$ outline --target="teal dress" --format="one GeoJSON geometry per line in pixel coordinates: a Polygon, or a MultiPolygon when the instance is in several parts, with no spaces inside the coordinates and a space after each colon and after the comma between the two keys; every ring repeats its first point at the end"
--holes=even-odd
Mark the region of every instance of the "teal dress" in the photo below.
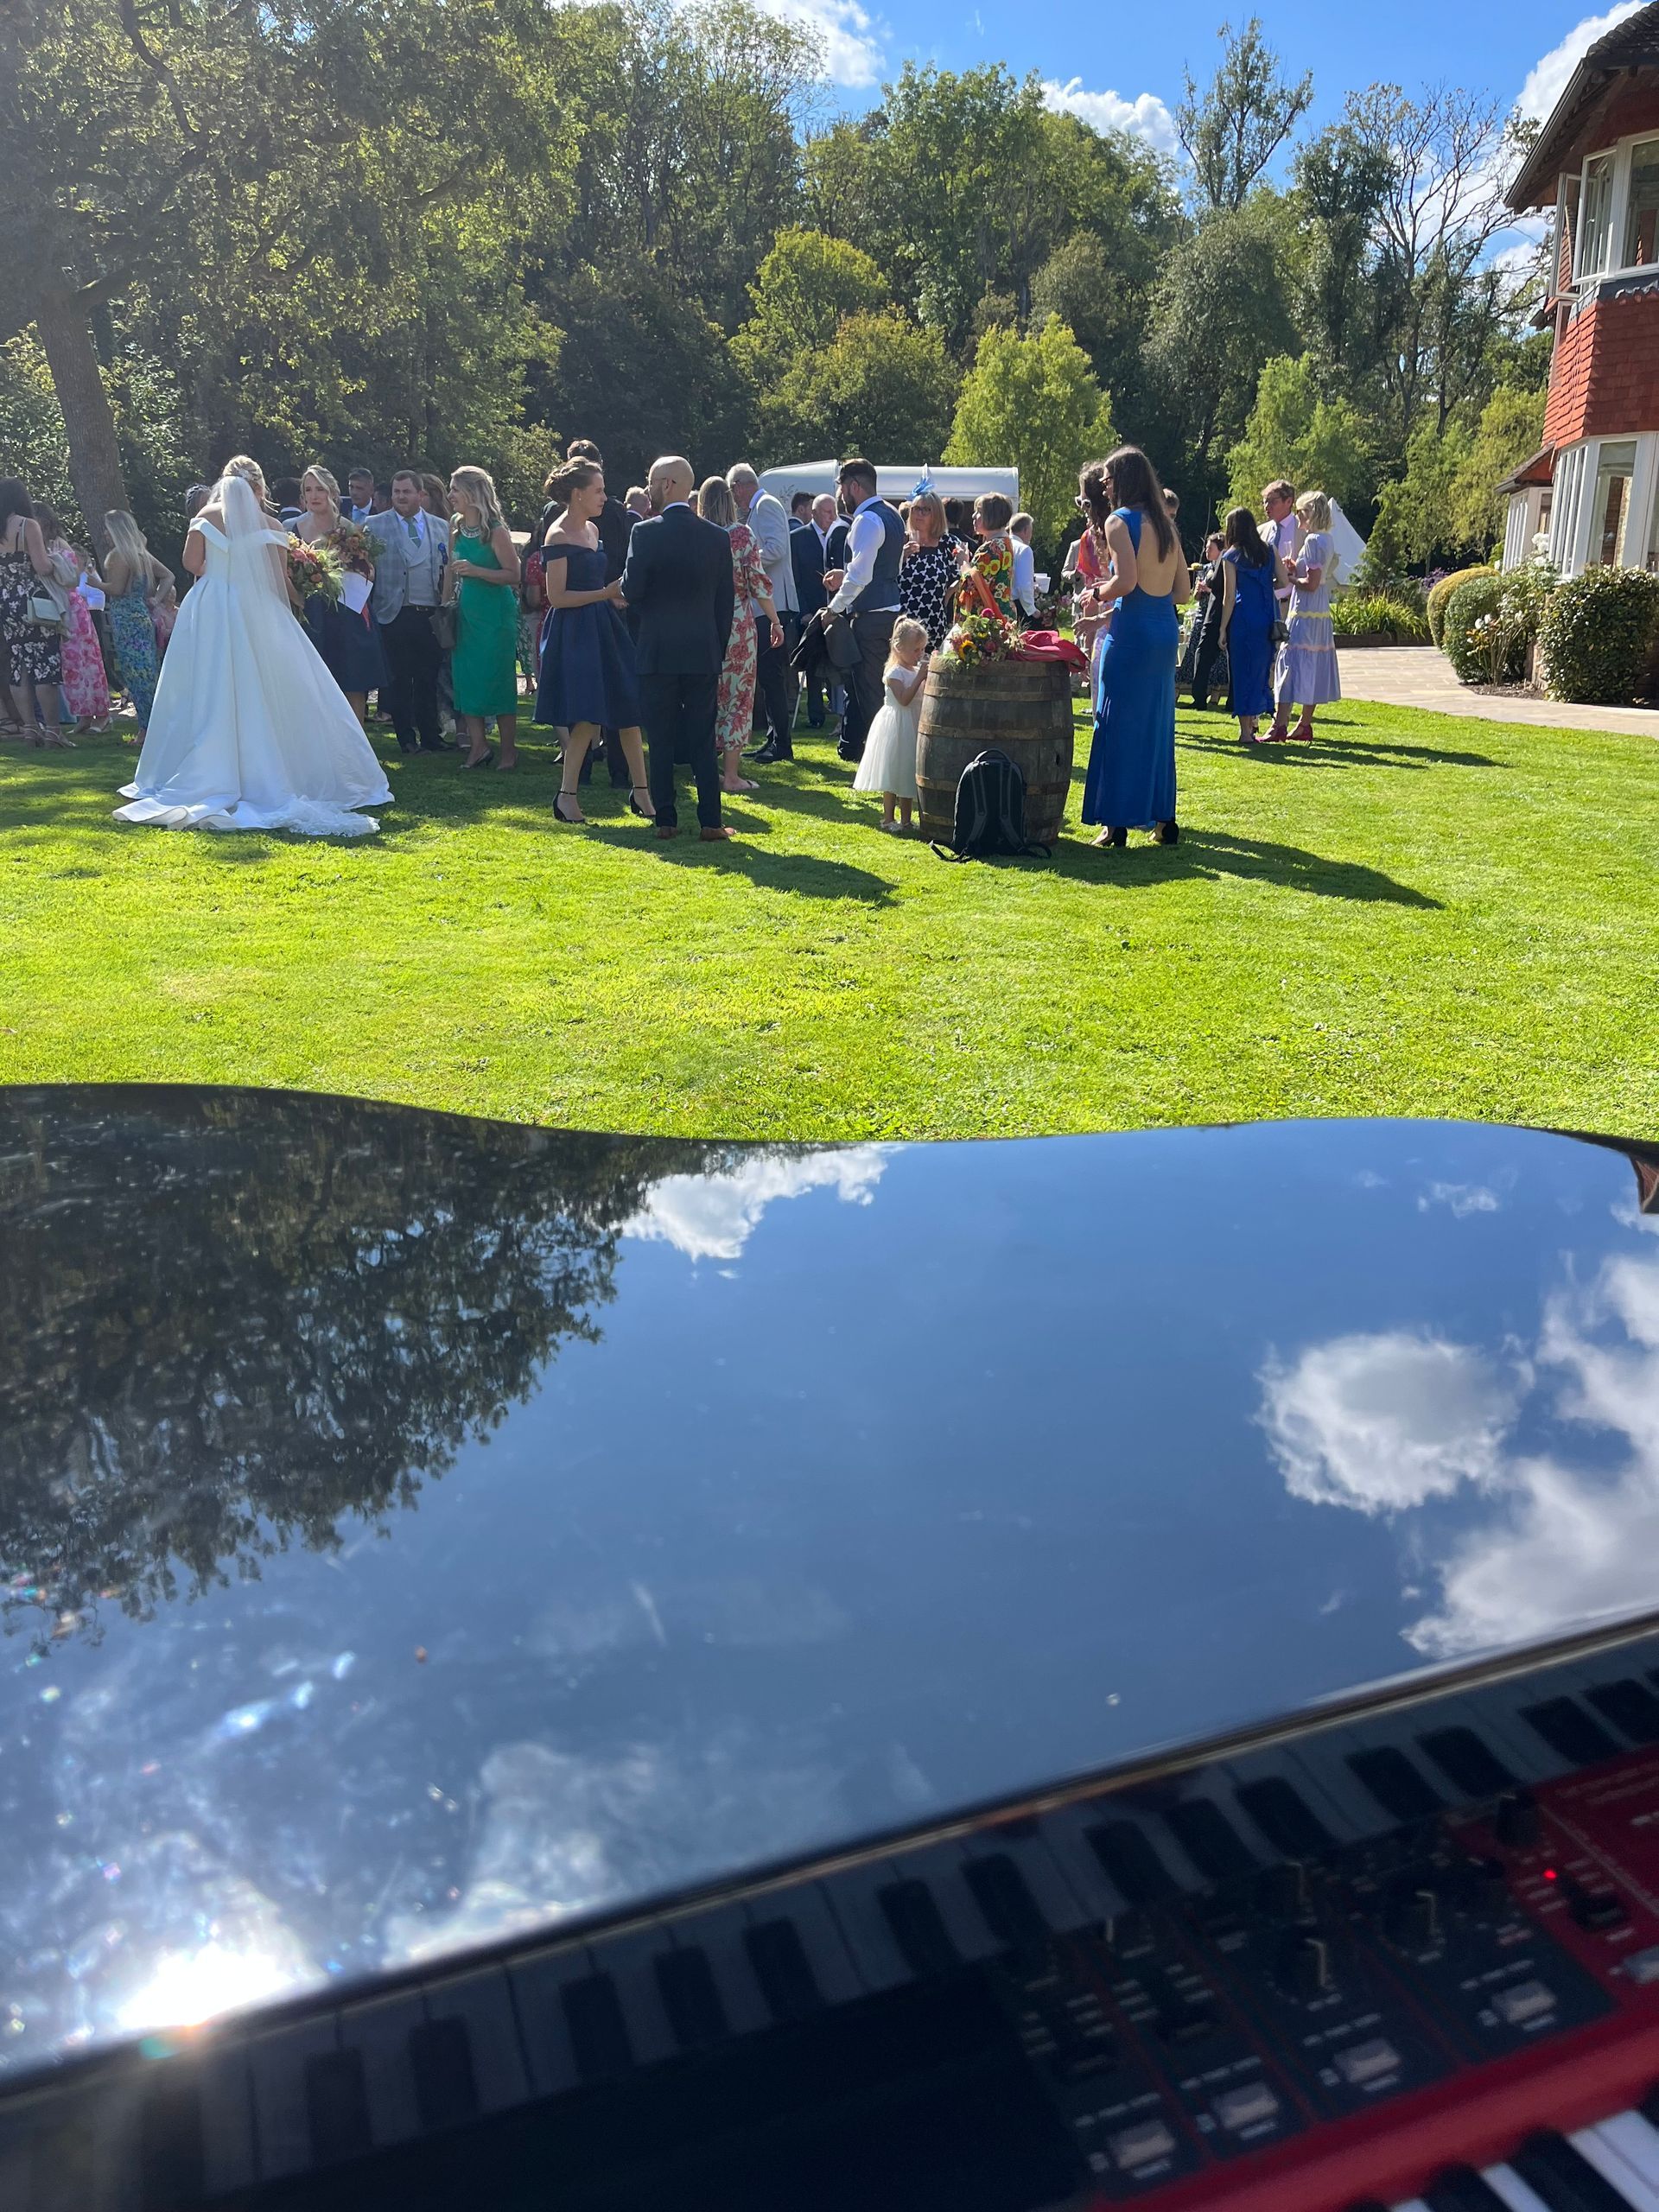
{"type": "MultiPolygon", "coordinates": [[[[516,590],[466,576],[459,581],[456,596],[458,613],[457,640],[452,656],[452,680],[454,712],[469,716],[494,717],[514,715],[518,711],[517,675],[518,605],[516,590]]],[[[450,550],[453,557],[498,570],[502,565],[489,541],[458,531],[450,550]]]]}
{"type": "MultiPolygon", "coordinates": [[[[1125,828],[1155,828],[1176,817],[1175,685],[1180,630],[1172,594],[1150,595],[1138,586],[1119,601],[1101,654],[1094,734],[1081,813],[1084,823],[1125,828]]],[[[1143,517],[1140,509],[1119,509],[1138,555],[1143,517]]]]}

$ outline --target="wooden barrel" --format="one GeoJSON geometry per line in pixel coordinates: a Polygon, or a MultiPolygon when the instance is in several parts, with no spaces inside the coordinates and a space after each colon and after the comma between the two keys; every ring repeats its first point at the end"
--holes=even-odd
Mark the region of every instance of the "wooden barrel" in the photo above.
{"type": "Polygon", "coordinates": [[[954,825],[956,789],[962,771],[976,754],[990,747],[1001,749],[1018,765],[1026,778],[1027,833],[1035,842],[1053,842],[1061,828],[1072,768],[1074,724],[1070,671],[1058,664],[1013,660],[971,665],[938,657],[931,664],[919,718],[917,772],[923,834],[947,841],[954,825]]]}

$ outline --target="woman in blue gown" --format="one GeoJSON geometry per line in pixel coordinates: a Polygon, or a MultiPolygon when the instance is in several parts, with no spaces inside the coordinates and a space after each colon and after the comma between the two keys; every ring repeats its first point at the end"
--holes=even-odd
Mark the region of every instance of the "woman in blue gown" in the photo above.
{"type": "Polygon", "coordinates": [[[1188,571],[1155,472],[1143,451],[1124,446],[1103,464],[1105,487],[1112,506],[1104,531],[1111,567],[1101,591],[1117,603],[1101,656],[1094,736],[1086,777],[1082,819],[1102,828],[1096,847],[1122,847],[1130,828],[1152,829],[1165,845],[1177,842],[1174,735],[1176,668],[1179,653],[1178,607],[1192,595],[1188,571]]]}
{"type": "Polygon", "coordinates": [[[1281,559],[1248,509],[1236,506],[1225,518],[1221,568],[1223,638],[1229,657],[1231,711],[1239,718],[1241,743],[1257,742],[1257,721],[1274,713],[1273,677],[1276,649],[1274,633],[1279,614],[1276,588],[1286,582],[1281,559]]]}
{"type": "Polygon", "coordinates": [[[549,480],[549,490],[564,506],[545,537],[543,575],[548,609],[543,626],[536,721],[565,729],[561,789],[553,804],[556,819],[569,825],[584,821],[576,787],[588,746],[607,728],[616,729],[632,780],[630,810],[648,819],[655,814],[647,787],[634,649],[620,606],[620,588],[607,582],[607,559],[600,546],[596,520],[606,499],[603,474],[595,464],[575,461],[549,480]]]}

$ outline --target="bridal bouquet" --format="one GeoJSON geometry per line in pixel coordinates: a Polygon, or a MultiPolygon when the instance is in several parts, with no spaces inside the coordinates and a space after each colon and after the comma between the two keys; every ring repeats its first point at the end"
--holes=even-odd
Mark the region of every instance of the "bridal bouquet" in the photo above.
{"type": "Polygon", "coordinates": [[[290,587],[302,606],[313,595],[322,596],[331,606],[338,603],[340,595],[342,568],[339,557],[329,549],[290,539],[286,550],[287,573],[290,587]]]}
{"type": "Polygon", "coordinates": [[[969,667],[1013,658],[1019,643],[1019,634],[1011,623],[987,609],[963,614],[953,626],[946,639],[944,655],[969,667]]]}
{"type": "Polygon", "coordinates": [[[339,560],[342,571],[338,603],[354,614],[361,614],[371,599],[375,568],[374,542],[361,526],[343,518],[322,543],[339,560]]]}

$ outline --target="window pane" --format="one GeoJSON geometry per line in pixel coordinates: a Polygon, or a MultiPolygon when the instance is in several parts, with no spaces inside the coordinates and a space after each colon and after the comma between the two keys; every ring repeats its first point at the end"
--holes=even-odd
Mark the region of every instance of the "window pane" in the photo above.
{"type": "Polygon", "coordinates": [[[1627,267],[1653,264],[1659,260],[1659,139],[1651,139],[1637,145],[1632,151],[1629,205],[1621,265],[1627,267]]]}
{"type": "Polygon", "coordinates": [[[1595,156],[1586,163],[1580,229],[1581,251],[1576,274],[1583,278],[1599,273],[1606,267],[1611,240],[1609,234],[1613,177],[1613,156],[1605,155],[1595,156]]]}
{"type": "Polygon", "coordinates": [[[1590,565],[1615,565],[1620,563],[1636,452],[1635,441],[1603,444],[1599,450],[1588,560],[1590,565]]]}

